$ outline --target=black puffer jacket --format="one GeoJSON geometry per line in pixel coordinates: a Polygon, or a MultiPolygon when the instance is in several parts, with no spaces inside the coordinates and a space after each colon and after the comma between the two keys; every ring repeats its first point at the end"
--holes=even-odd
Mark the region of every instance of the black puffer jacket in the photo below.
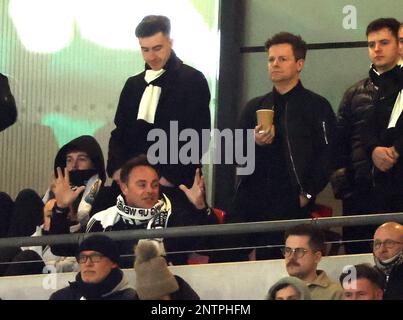
{"type": "Polygon", "coordinates": [[[368,191],[371,185],[370,171],[371,163],[368,157],[360,137],[362,125],[369,112],[374,106],[374,100],[378,90],[374,83],[378,77],[377,73],[371,68],[369,72],[369,77],[356,83],[346,91],[340,104],[337,115],[337,136],[336,153],[337,157],[336,166],[337,170],[331,177],[333,187],[337,198],[346,199],[355,192],[362,193],[368,191]]]}

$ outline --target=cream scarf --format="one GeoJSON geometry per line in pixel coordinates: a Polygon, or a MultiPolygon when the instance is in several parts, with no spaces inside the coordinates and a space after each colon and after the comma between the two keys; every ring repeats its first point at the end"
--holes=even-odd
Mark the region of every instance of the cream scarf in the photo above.
{"type": "Polygon", "coordinates": [[[142,119],[148,122],[153,124],[157,107],[161,93],[161,87],[150,84],[151,82],[155,80],[162,75],[166,71],[163,69],[157,71],[151,70],[146,70],[145,76],[144,78],[148,85],[143,93],[140,103],[138,112],[137,119],[142,119]]]}

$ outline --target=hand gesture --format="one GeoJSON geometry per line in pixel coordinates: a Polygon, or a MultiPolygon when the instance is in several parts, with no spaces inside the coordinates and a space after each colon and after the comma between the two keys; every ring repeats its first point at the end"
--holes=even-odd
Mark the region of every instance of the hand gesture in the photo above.
{"type": "Polygon", "coordinates": [[[194,179],[194,183],[190,189],[185,186],[186,185],[181,184],[179,187],[186,195],[189,200],[196,208],[200,210],[206,208],[207,206],[205,199],[205,186],[204,177],[202,177],[200,173],[200,169],[199,167],[196,171],[194,179]]]}
{"type": "Polygon", "coordinates": [[[372,159],[374,164],[380,171],[385,172],[389,170],[394,166],[397,161],[398,155],[396,151],[393,147],[389,148],[385,147],[377,147],[373,150],[372,155],[372,159]]]}
{"type": "Polygon", "coordinates": [[[255,142],[260,146],[264,146],[272,143],[274,139],[275,135],[275,127],[273,124],[270,129],[271,130],[262,130],[262,126],[260,125],[259,125],[255,127],[255,142]]]}
{"type": "Polygon", "coordinates": [[[70,206],[85,189],[85,186],[78,187],[74,190],[72,190],[70,184],[69,171],[64,167],[64,176],[63,176],[61,168],[57,166],[57,174],[58,176],[55,181],[55,187],[54,191],[56,200],[56,203],[59,208],[66,208],[70,206]]]}

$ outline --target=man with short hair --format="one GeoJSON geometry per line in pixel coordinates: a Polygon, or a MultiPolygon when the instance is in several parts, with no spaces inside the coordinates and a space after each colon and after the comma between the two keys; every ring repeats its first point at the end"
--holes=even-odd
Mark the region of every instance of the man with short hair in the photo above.
{"type": "MultiPolygon", "coordinates": [[[[109,148],[107,169],[108,173],[115,181],[119,183],[119,170],[126,161],[139,154],[146,154],[152,143],[146,139],[148,134],[152,129],[162,129],[167,135],[167,153],[159,156],[166,157],[168,164],[158,163],[157,167],[161,174],[160,183],[166,193],[180,197],[182,193],[176,189],[181,183],[188,187],[192,185],[196,169],[201,167],[200,163],[182,164],[178,152],[186,142],[178,141],[177,147],[171,146],[170,126],[176,120],[178,127],[178,134],[185,129],[195,129],[200,140],[202,136],[202,129],[211,129],[209,108],[210,96],[208,84],[203,74],[199,71],[183,63],[176,55],[172,47],[174,42],[170,37],[171,22],[167,17],[159,15],[150,15],[143,18],[137,27],[135,33],[139,43],[145,64],[145,70],[139,74],[129,78],[122,91],[114,120],[116,127],[111,133],[109,148]],[[175,164],[171,159],[179,159],[175,164]]],[[[202,149],[200,141],[198,157],[199,161],[207,148],[202,149]]]]}
{"type": "Polygon", "coordinates": [[[343,300],[383,300],[383,291],[385,284],[385,282],[382,274],[376,269],[367,264],[357,264],[359,265],[351,266],[341,274],[339,279],[340,283],[343,288],[343,300]]]}
{"type": "Polygon", "coordinates": [[[108,237],[104,235],[94,235],[86,238],[80,245],[78,249],[76,258],[81,271],[77,274],[74,282],[70,282],[69,286],[55,292],[51,295],[50,300],[133,300],[136,296],[135,290],[131,287],[125,274],[118,268],[119,258],[119,253],[116,244],[108,237]]]}
{"type": "MultiPolygon", "coordinates": [[[[306,43],[298,36],[282,31],[266,41],[268,60],[267,69],[274,86],[272,92],[249,101],[241,115],[238,128],[255,130],[255,170],[251,175],[242,176],[229,217],[236,222],[246,222],[306,218],[310,217],[316,195],[324,189],[331,173],[332,153],[335,128],[335,115],[329,103],[324,97],[304,88],[300,80],[300,75],[304,66],[307,49],[306,43]],[[256,110],[269,109],[274,110],[274,122],[270,130],[263,130],[257,124],[256,110]]],[[[251,236],[250,242],[256,245],[281,244],[283,238],[282,234],[256,235],[251,236]]],[[[282,254],[266,249],[257,249],[256,259],[278,258],[282,254]]]]}
{"type": "Polygon", "coordinates": [[[325,249],[324,236],[321,230],[314,226],[307,224],[300,224],[286,231],[284,253],[286,269],[289,275],[296,277],[304,281],[307,285],[311,294],[312,300],[340,300],[342,293],[342,289],[340,285],[330,280],[325,271],[321,270],[316,270],[325,249]]]}
{"type": "Polygon", "coordinates": [[[381,271],[385,278],[386,284],[384,295],[385,300],[403,300],[403,227],[401,224],[394,222],[387,222],[378,227],[373,238],[373,254],[376,268],[381,271]]]}
{"type": "MultiPolygon", "coordinates": [[[[332,176],[331,181],[336,198],[341,199],[343,203],[343,215],[378,213],[381,209],[373,185],[373,167],[370,156],[366,153],[362,132],[363,125],[374,108],[374,104],[381,83],[394,83],[396,67],[399,60],[398,35],[399,22],[393,18],[381,18],[373,21],[368,25],[366,30],[369,57],[372,63],[368,77],[356,83],[346,91],[339,106],[337,117],[338,136],[337,169],[332,176]]],[[[343,228],[343,240],[371,239],[374,231],[374,226],[352,226],[343,228]]],[[[370,242],[348,242],[344,244],[346,253],[360,253],[371,252],[370,242]]]]}
{"type": "MultiPolygon", "coordinates": [[[[181,207],[172,202],[164,193],[160,193],[159,173],[147,160],[146,156],[139,156],[127,162],[120,171],[120,182],[121,193],[116,200],[116,205],[94,214],[86,225],[86,232],[98,232],[128,230],[164,228],[172,226],[180,226],[216,223],[216,218],[205,202],[205,192],[204,179],[200,175],[200,169],[196,170],[193,185],[190,189],[183,185],[179,186],[192,205],[192,209],[181,207]]],[[[65,167],[64,176],[58,167],[58,176],[55,189],[56,201],[55,209],[59,212],[57,223],[57,229],[53,220],[51,224],[54,228],[55,234],[61,233],[55,229],[65,230],[67,221],[68,208],[75,200],[79,191],[70,189],[69,172],[65,167]]],[[[164,241],[165,248],[169,252],[173,251],[190,250],[202,240],[188,237],[186,242],[179,238],[169,238],[164,241]]],[[[119,241],[118,246],[121,254],[131,254],[135,241],[119,241]]],[[[172,255],[169,261],[178,264],[186,263],[186,257],[182,255],[172,255]]],[[[62,255],[67,256],[71,255],[72,248],[64,246],[62,255]]],[[[122,260],[122,265],[127,266],[132,265],[132,257],[122,260]]]]}

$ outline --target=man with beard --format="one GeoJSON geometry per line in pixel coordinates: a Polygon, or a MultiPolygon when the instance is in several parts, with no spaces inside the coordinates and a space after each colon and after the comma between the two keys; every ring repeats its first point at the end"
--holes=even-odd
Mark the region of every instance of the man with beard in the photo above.
{"type": "Polygon", "coordinates": [[[129,286],[129,281],[123,272],[118,268],[119,254],[116,244],[108,237],[104,235],[93,235],[84,240],[80,245],[78,249],[76,258],[81,270],[76,277],[76,281],[69,283],[69,286],[55,292],[51,295],[50,300],[132,300],[135,296],[135,290],[129,286]]]}
{"type": "Polygon", "coordinates": [[[314,226],[307,224],[300,224],[286,231],[284,253],[286,268],[289,275],[296,277],[304,281],[308,285],[312,300],[340,300],[342,295],[343,291],[340,285],[330,280],[325,271],[316,269],[325,249],[324,240],[324,236],[321,230],[314,226]]]}
{"type": "Polygon", "coordinates": [[[376,231],[374,235],[373,250],[374,259],[376,268],[380,270],[385,277],[386,281],[386,286],[384,294],[384,300],[403,300],[403,227],[401,224],[394,222],[387,222],[380,226],[376,231]]]}

